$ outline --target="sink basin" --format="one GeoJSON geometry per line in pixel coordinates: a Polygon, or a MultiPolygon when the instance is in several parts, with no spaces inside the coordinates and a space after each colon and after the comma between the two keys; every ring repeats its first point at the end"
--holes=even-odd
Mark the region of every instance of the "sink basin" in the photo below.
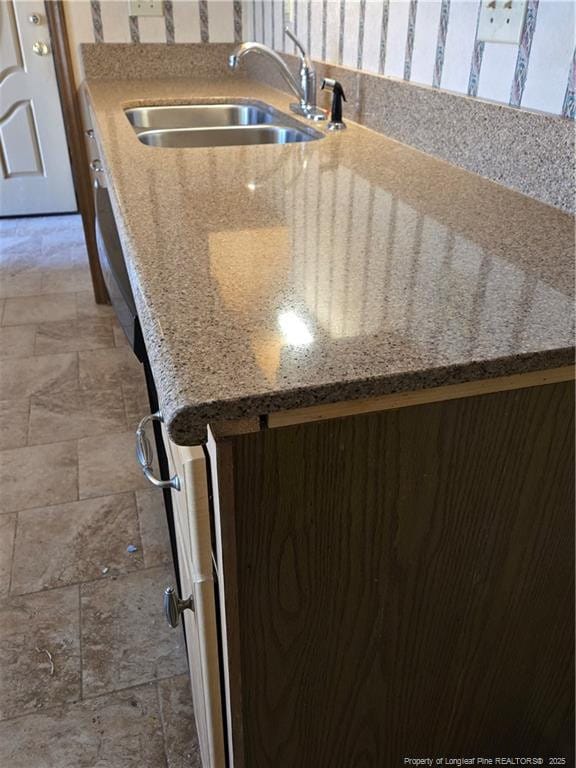
{"type": "Polygon", "coordinates": [[[257,125],[277,122],[278,113],[270,108],[254,104],[242,103],[217,103],[213,104],[192,104],[138,107],[125,110],[127,117],[134,128],[155,129],[194,128],[257,125]]]}
{"type": "Polygon", "coordinates": [[[126,115],[140,141],[149,146],[168,148],[191,148],[246,145],[299,143],[323,138],[323,134],[310,128],[304,127],[297,121],[273,108],[259,102],[227,102],[219,103],[145,106],[126,109],[126,115]]]}
{"type": "Polygon", "coordinates": [[[139,132],[138,137],[141,142],[150,146],[169,148],[190,148],[224,146],[252,145],[267,144],[282,144],[311,141],[321,137],[321,134],[309,132],[290,127],[274,125],[254,125],[252,126],[234,126],[203,128],[189,128],[154,130],[139,132]]]}

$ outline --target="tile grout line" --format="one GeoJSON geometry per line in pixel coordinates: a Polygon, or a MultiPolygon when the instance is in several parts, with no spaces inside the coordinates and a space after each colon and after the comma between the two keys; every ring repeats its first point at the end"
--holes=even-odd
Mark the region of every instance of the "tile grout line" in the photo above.
{"type": "Polygon", "coordinates": [[[75,440],[76,458],[76,483],[77,501],[80,502],[80,463],[79,444],[79,440],[77,439],[75,440]]]}
{"type": "Polygon", "coordinates": [[[28,406],[27,423],[26,438],[26,442],[25,446],[20,447],[32,447],[30,443],[31,427],[32,405],[32,399],[34,395],[31,395],[27,398],[26,398],[28,406]]]}
{"type": "Polygon", "coordinates": [[[87,702],[88,701],[94,700],[102,696],[110,695],[116,693],[120,693],[132,689],[147,685],[153,686],[160,682],[175,679],[187,673],[184,672],[177,675],[172,674],[172,675],[161,676],[153,678],[145,682],[140,683],[136,685],[131,685],[114,689],[101,693],[97,693],[93,695],[84,696],[83,701],[87,702]]]}
{"type": "Polygon", "coordinates": [[[74,706],[87,702],[93,702],[98,699],[134,690],[147,688],[155,686],[159,682],[164,682],[170,680],[175,680],[186,675],[186,673],[182,673],[178,675],[172,675],[137,684],[84,698],[79,698],[46,707],[32,711],[4,718],[0,718],[0,724],[12,722],[33,716],[41,716],[45,714],[50,714],[55,711],[74,706]]]}
{"type": "Polygon", "coordinates": [[[79,637],[79,651],[80,673],[80,701],[84,701],[83,682],[83,655],[82,632],[82,604],[81,587],[82,581],[77,584],[78,590],[78,603],[79,615],[78,629],[79,637]]]}
{"type": "Polygon", "coordinates": [[[166,733],[164,722],[164,717],[162,705],[162,700],[160,695],[160,691],[157,679],[154,683],[155,689],[161,728],[164,751],[165,767],[169,768],[166,733]]]}
{"type": "Polygon", "coordinates": [[[17,511],[14,516],[16,516],[14,529],[14,533],[12,545],[11,559],[10,568],[10,572],[7,596],[9,597],[11,595],[13,578],[14,565],[15,561],[16,545],[17,534],[18,530],[19,514],[17,511]]]}
{"type": "MultiPolygon", "coordinates": [[[[73,587],[80,587],[83,585],[90,585],[104,583],[108,581],[116,581],[120,578],[133,576],[148,572],[157,569],[164,569],[168,566],[173,569],[173,561],[159,563],[149,566],[144,565],[144,559],[142,559],[143,566],[134,568],[132,570],[119,572],[110,576],[107,574],[97,578],[71,582],[54,586],[42,588],[25,592],[9,592],[3,600],[18,598],[23,598],[48,592],[53,592],[60,590],[69,589],[73,587]]],[[[142,555],[145,549],[142,546],[142,555]]],[[[0,605],[2,604],[2,600],[0,600],[0,605]]]]}
{"type": "MultiPolygon", "coordinates": [[[[88,501],[96,499],[100,499],[118,496],[126,496],[130,494],[134,494],[138,492],[137,490],[129,490],[127,491],[122,491],[105,494],[99,496],[89,497],[85,499],[80,499],[52,504],[23,508],[18,510],[14,510],[2,512],[0,514],[16,514],[20,512],[27,512],[43,510],[48,510],[59,507],[84,501],[88,501]]],[[[150,490],[154,490],[152,487],[150,490]]]]}
{"type": "Polygon", "coordinates": [[[144,545],[144,541],[142,525],[141,517],[140,512],[140,507],[137,496],[137,491],[132,491],[136,513],[138,526],[138,530],[140,538],[140,542],[142,550],[142,558],[144,566],[144,570],[148,567],[147,562],[146,553],[146,549],[144,545]]]}

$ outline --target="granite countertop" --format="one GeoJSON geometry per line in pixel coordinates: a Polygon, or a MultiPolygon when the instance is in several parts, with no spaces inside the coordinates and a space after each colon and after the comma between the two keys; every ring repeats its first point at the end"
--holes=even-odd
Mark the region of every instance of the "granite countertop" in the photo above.
{"type": "Polygon", "coordinates": [[[208,422],[265,414],[279,410],[563,366],[573,362],[574,219],[567,214],[351,123],[346,131],[302,144],[186,149],[157,149],[140,144],[122,109],[128,105],[252,97],[287,111],[289,96],[243,77],[218,79],[88,80],[86,85],[131,282],[167,428],[175,443],[192,444],[204,441],[208,422]]]}

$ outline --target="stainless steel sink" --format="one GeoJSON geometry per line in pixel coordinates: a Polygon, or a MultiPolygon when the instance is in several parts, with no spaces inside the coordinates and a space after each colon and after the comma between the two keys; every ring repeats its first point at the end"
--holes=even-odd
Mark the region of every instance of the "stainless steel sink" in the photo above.
{"type": "Polygon", "coordinates": [[[300,143],[322,138],[323,134],[302,125],[290,117],[267,105],[257,102],[227,102],[221,103],[146,106],[130,108],[125,110],[128,119],[141,142],[149,146],[168,148],[195,148],[221,146],[300,143]]]}
{"type": "Polygon", "coordinates": [[[158,147],[183,148],[269,144],[284,144],[298,142],[305,142],[320,138],[322,135],[290,127],[273,125],[255,125],[253,126],[236,126],[184,129],[171,129],[143,131],[138,134],[139,140],[146,145],[158,147]]]}
{"type": "Polygon", "coordinates": [[[150,129],[198,128],[211,127],[256,125],[275,123],[278,115],[273,109],[255,104],[241,103],[215,103],[213,104],[192,104],[138,107],[125,110],[127,118],[135,128],[150,129]]]}

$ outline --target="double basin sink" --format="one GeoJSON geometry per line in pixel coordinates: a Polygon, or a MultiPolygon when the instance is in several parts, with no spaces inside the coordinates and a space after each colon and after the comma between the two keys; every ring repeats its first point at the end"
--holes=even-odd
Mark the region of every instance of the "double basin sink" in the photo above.
{"type": "Polygon", "coordinates": [[[299,143],[311,141],[324,137],[318,131],[308,128],[273,108],[260,102],[229,102],[223,103],[212,103],[146,106],[129,108],[124,111],[141,142],[149,146],[171,148],[189,148],[246,145],[299,143]]]}

